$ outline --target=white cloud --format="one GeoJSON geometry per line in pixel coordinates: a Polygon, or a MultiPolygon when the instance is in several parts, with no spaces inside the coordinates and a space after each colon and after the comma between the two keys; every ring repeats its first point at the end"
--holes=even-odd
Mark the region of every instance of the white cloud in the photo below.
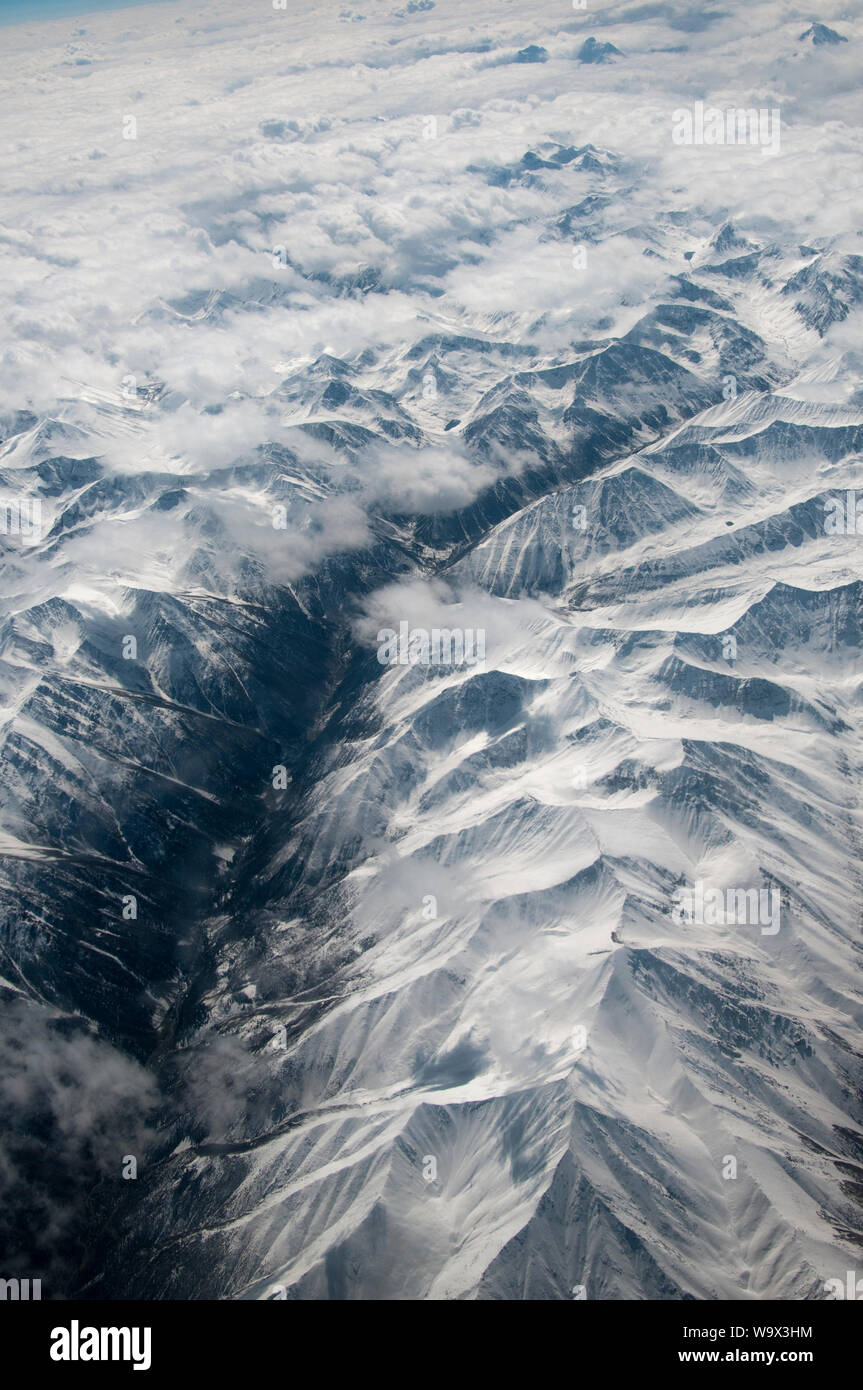
{"type": "MultiPolygon", "coordinates": [[[[579,339],[624,332],[688,265],[683,250],[704,244],[724,217],[768,242],[800,234],[858,242],[854,193],[862,137],[846,120],[862,26],[824,12],[852,41],[828,52],[800,45],[808,17],[779,0],[695,16],[685,4],[609,5],[596,13],[480,0],[467,17],[457,0],[444,0],[403,20],[374,7],[361,23],[339,23],[336,5],[288,9],[216,0],[203,17],[196,4],[163,4],[88,17],[79,36],[67,20],[5,29],[9,58],[2,82],[21,112],[7,139],[10,193],[0,243],[5,267],[0,302],[11,343],[3,353],[0,415],[26,408],[82,423],[109,474],[175,473],[201,480],[268,445],[280,445],[327,478],[318,525],[302,519],[287,574],[305,573],[315,556],[361,543],[369,529],[356,510],[450,511],[469,502],[506,469],[520,472],[528,461],[515,450],[481,463],[443,426],[466,415],[491,384],[483,363],[460,359],[433,406],[412,377],[428,354],[410,349],[438,333],[496,337],[530,349],[531,366],[565,361],[579,339]],[[349,362],[351,385],[368,399],[386,389],[427,436],[422,447],[397,442],[338,451],[297,427],[337,419],[362,423],[362,411],[328,404],[322,390],[292,416],[272,394],[326,354],[349,362]],[[783,116],[782,157],[766,161],[757,149],[674,147],[670,135],[674,107],[690,100],[780,103],[783,116]],[[610,148],[621,163],[604,176],[571,164],[530,170],[524,154],[554,146],[610,148]],[[121,383],[131,375],[139,386],[164,385],[170,409],[153,404],[121,427],[97,402],[122,403],[121,383]],[[591,33],[624,51],[614,65],[578,65],[571,57],[591,33]],[[499,62],[533,43],[549,51],[545,64],[499,62]],[[86,82],[74,80],[69,44],[90,59],[86,82]],[[609,202],[583,218],[572,210],[608,193],[609,202]],[[573,266],[573,246],[584,242],[586,263],[573,266]]],[[[238,494],[210,499],[221,515],[238,508],[232,532],[259,553],[257,530],[238,494]]],[[[495,359],[498,379],[524,362],[495,359]]]]}

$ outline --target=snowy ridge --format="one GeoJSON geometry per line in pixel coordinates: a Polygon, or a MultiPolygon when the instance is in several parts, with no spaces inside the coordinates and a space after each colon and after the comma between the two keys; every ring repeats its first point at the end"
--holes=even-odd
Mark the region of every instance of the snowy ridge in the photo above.
{"type": "MultiPolygon", "coordinates": [[[[339,918],[337,965],[285,1015],[280,1000],[256,990],[254,1016],[230,1029],[268,1062],[284,1122],[239,1145],[207,1146],[209,1184],[216,1164],[225,1218],[212,1228],[172,1236],[155,1266],[164,1269],[190,1239],[212,1272],[200,1290],[220,1288],[225,1259],[255,1271],[242,1296],[265,1296],[277,1284],[294,1297],[558,1298],[585,1282],[596,1297],[810,1297],[856,1224],[847,1178],[861,1158],[847,1117],[854,1112],[860,1004],[856,857],[860,846],[860,582],[836,582],[854,537],[800,536],[787,490],[796,477],[806,501],[825,466],[844,488],[859,482],[859,416],[835,410],[750,399],[713,410],[637,457],[652,512],[622,465],[547,498],[498,526],[447,574],[473,621],[486,620],[490,653],[484,669],[443,675],[408,666],[380,676],[360,697],[308,797],[308,815],[263,869],[267,955],[297,946],[278,898],[339,918]],[[678,923],[671,917],[675,888],[700,879],[714,886],[773,884],[782,896],[781,926],[774,936],[753,925],[678,923]],[[616,566],[596,562],[603,604],[582,609],[559,565],[572,506],[595,489],[588,513],[615,528],[616,566]],[[704,560],[713,540],[693,539],[694,520],[715,531],[757,502],[768,552],[755,523],[737,532],[727,577],[704,560]],[[728,487],[716,464],[746,451],[748,490],[728,487]],[[290,1017],[287,1053],[269,1051],[274,1018],[290,1017]],[[626,479],[617,504],[603,507],[603,491],[626,479]],[[434,1155],[438,1179],[423,1181],[422,1159],[434,1155]],[[736,658],[723,657],[722,632],[736,636],[736,658]],[[721,1176],[729,1154],[740,1165],[734,1183],[721,1176]]],[[[207,1008],[257,974],[241,945],[207,1008]]],[[[592,592],[590,551],[580,564],[578,592],[592,592]]]]}

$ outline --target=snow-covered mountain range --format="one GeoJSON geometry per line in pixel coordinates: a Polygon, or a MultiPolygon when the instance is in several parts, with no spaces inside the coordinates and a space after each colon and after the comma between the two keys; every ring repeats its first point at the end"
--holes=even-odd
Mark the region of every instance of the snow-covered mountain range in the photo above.
{"type": "Polygon", "coordinates": [[[678,4],[583,11],[552,4],[375,4],[354,10],[171,5],[8,29],[16,60],[2,80],[36,117],[12,149],[12,209],[0,232],[10,263],[0,459],[3,577],[0,601],[0,1093],[10,1120],[0,1178],[5,1274],[43,1278],[44,1297],[272,1299],[816,1299],[860,1252],[862,1178],[860,909],[863,467],[863,258],[848,174],[860,157],[859,23],[765,2],[722,14],[678,4]],[[782,147],[675,145],[674,112],[694,101],[782,111],[782,147]],[[382,632],[482,632],[479,662],[381,661],[382,632]],[[37,533],[16,532],[12,516],[38,503],[37,533]]]}

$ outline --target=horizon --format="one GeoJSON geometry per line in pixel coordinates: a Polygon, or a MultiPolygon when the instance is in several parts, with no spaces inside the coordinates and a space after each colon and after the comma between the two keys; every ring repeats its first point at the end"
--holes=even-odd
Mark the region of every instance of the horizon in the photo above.
{"type": "Polygon", "coordinates": [[[63,19],[85,19],[91,16],[121,9],[138,8],[148,5],[169,3],[169,0],[0,0],[0,25],[14,25],[63,19]]]}

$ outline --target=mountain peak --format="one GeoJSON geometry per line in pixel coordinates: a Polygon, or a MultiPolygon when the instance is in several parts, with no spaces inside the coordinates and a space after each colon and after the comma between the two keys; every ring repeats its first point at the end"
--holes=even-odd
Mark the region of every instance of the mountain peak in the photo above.
{"type": "Polygon", "coordinates": [[[517,52],[514,62],[525,63],[545,62],[548,58],[548,53],[545,48],[537,45],[530,45],[525,48],[517,52]]]}
{"type": "Polygon", "coordinates": [[[620,50],[610,43],[600,43],[592,36],[585,40],[577,55],[579,61],[586,63],[601,63],[610,61],[619,56],[623,56],[620,50]]]}
{"type": "Polygon", "coordinates": [[[834,30],[823,24],[813,21],[809,28],[798,36],[800,40],[810,39],[813,45],[818,46],[829,44],[833,45],[848,41],[846,36],[841,35],[834,30]]]}

